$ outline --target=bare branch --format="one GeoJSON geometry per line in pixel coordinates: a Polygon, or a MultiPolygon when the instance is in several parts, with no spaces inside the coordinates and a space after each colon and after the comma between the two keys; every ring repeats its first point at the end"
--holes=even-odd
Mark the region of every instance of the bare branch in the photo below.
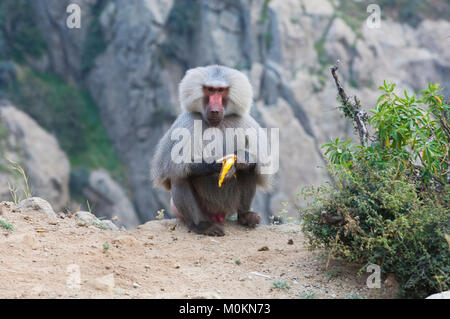
{"type": "Polygon", "coordinates": [[[369,134],[366,126],[367,118],[367,114],[362,108],[359,100],[355,95],[354,102],[351,102],[342,85],[338,77],[337,73],[339,66],[340,61],[338,60],[335,65],[331,68],[331,72],[337,87],[338,93],[342,103],[344,107],[343,111],[344,111],[345,116],[351,118],[359,134],[361,145],[365,146],[369,138],[369,134]]]}

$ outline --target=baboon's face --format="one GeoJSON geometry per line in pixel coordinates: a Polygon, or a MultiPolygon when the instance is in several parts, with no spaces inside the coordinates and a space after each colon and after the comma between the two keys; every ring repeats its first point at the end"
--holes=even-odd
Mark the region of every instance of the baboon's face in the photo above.
{"type": "Polygon", "coordinates": [[[224,115],[224,108],[226,108],[227,103],[227,99],[229,92],[229,87],[223,86],[203,86],[203,97],[204,117],[211,126],[218,126],[223,119],[224,115]]]}

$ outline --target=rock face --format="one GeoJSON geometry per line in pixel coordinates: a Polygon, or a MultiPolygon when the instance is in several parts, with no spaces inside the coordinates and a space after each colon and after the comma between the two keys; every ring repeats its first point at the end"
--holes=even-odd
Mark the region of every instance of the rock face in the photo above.
{"type": "Polygon", "coordinates": [[[83,189],[83,193],[89,202],[92,209],[97,216],[104,217],[108,219],[115,217],[117,218],[116,224],[130,228],[134,228],[140,224],[139,220],[132,204],[124,192],[120,185],[115,182],[106,171],[99,169],[90,173],[88,184],[83,189]]]}
{"type": "Polygon", "coordinates": [[[22,191],[26,189],[24,179],[16,172],[12,171],[8,168],[10,164],[6,159],[16,162],[23,168],[28,179],[30,191],[33,196],[39,196],[44,198],[52,205],[53,209],[57,211],[63,209],[67,204],[69,200],[68,182],[69,182],[70,167],[69,162],[65,154],[60,148],[55,138],[51,135],[43,130],[36,122],[23,112],[17,109],[6,101],[0,101],[0,200],[7,200],[11,199],[10,191],[7,183],[16,188],[19,197],[24,197],[22,191]]]}
{"type": "Polygon", "coordinates": [[[447,42],[450,31],[450,21],[424,21],[416,28],[403,24],[383,20],[379,29],[370,29],[364,24],[361,30],[354,30],[342,19],[336,17],[333,7],[329,1],[285,0],[163,1],[138,1],[116,0],[107,2],[82,0],[76,1],[84,7],[82,23],[98,22],[105,45],[105,49],[96,56],[95,63],[84,75],[78,68],[83,55],[83,44],[87,42],[87,28],[70,30],[64,26],[65,6],[72,1],[36,0],[34,5],[41,24],[45,30],[49,53],[49,67],[69,79],[82,80],[101,110],[102,120],[122,160],[127,167],[129,183],[133,194],[132,199],[142,220],[153,219],[157,210],[168,207],[167,193],[152,189],[149,178],[149,165],[156,144],[179,112],[177,100],[177,85],[187,68],[216,63],[240,69],[248,75],[255,89],[255,106],[252,112],[262,126],[280,127],[283,149],[280,155],[280,169],[274,190],[268,194],[258,194],[254,209],[267,214],[278,211],[283,201],[294,202],[296,194],[303,185],[322,183],[327,177],[315,167],[324,164],[319,146],[333,137],[352,137],[352,127],[342,119],[336,108],[336,90],[327,68],[339,58],[342,62],[340,73],[345,86],[356,85],[361,89],[352,89],[367,108],[373,108],[378,93],[376,89],[385,79],[398,82],[400,88],[412,90],[422,89],[427,81],[440,82],[450,92],[450,47],[447,42]],[[97,18],[93,13],[95,8],[102,8],[97,18]]]}
{"type": "Polygon", "coordinates": [[[61,75],[67,80],[71,82],[79,81],[82,79],[83,65],[83,49],[86,44],[86,38],[88,30],[93,17],[92,12],[100,1],[94,0],[48,0],[39,0],[30,2],[39,19],[37,19],[38,25],[44,37],[46,42],[52,49],[48,51],[48,55],[43,57],[37,67],[44,69],[48,68],[61,75]],[[67,27],[66,21],[69,15],[66,11],[67,6],[72,3],[78,5],[81,10],[81,28],[77,28],[71,29],[67,27]]]}

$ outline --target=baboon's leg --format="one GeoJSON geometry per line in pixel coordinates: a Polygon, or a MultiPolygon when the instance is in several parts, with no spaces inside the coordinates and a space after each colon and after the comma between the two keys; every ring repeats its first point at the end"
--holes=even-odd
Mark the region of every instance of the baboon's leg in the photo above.
{"type": "Polygon", "coordinates": [[[212,236],[223,236],[224,232],[220,226],[212,222],[208,216],[205,216],[201,210],[191,184],[188,180],[183,179],[183,180],[172,182],[172,191],[171,189],[172,198],[175,209],[189,228],[196,233],[212,236]]]}
{"type": "Polygon", "coordinates": [[[252,228],[259,224],[261,220],[260,214],[250,211],[251,205],[256,192],[256,184],[254,176],[250,174],[246,174],[239,177],[239,183],[240,195],[241,199],[240,201],[240,205],[238,209],[238,222],[242,225],[247,226],[252,228]]]}

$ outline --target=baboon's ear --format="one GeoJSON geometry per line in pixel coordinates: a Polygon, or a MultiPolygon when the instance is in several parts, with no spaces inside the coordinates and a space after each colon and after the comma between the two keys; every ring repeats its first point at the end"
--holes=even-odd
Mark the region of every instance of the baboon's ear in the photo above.
{"type": "Polygon", "coordinates": [[[226,68],[227,70],[226,74],[230,89],[228,97],[230,102],[227,108],[227,114],[231,114],[244,115],[249,113],[251,106],[253,102],[253,90],[249,80],[245,74],[237,70],[229,68],[226,68]]]}
{"type": "Polygon", "coordinates": [[[192,112],[196,112],[203,113],[203,86],[207,81],[208,77],[208,73],[207,68],[203,67],[200,67],[188,70],[179,85],[179,99],[180,105],[183,111],[192,112]]]}

